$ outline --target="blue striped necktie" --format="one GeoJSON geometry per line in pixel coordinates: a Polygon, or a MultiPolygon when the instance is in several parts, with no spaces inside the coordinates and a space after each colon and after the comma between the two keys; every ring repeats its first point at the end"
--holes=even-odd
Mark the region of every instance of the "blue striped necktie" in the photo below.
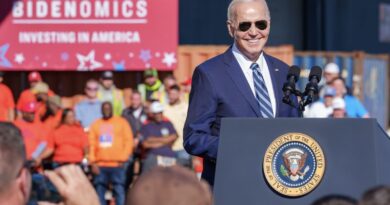
{"type": "Polygon", "coordinates": [[[260,111],[264,119],[265,118],[274,118],[273,113],[272,106],[268,92],[262,75],[259,70],[259,66],[257,63],[253,63],[250,67],[251,70],[252,68],[253,74],[254,86],[255,88],[256,98],[260,106],[260,111]]]}

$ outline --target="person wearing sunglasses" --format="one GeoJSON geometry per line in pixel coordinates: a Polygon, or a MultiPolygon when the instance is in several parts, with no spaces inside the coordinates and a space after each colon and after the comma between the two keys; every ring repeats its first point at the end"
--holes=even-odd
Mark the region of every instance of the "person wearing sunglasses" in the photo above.
{"type": "Polygon", "coordinates": [[[96,120],[102,117],[101,110],[101,106],[102,102],[98,99],[98,94],[97,94],[99,87],[99,83],[97,80],[93,79],[89,79],[86,84],[84,91],[86,95],[86,99],[83,100],[77,104],[76,104],[75,108],[75,112],[76,118],[81,123],[82,127],[86,130],[88,130],[90,125],[96,120]]]}
{"type": "MultiPolygon", "coordinates": [[[[184,130],[184,145],[187,152],[203,158],[204,169],[201,177],[213,185],[218,147],[221,118],[232,117],[272,118],[279,117],[298,117],[298,111],[282,102],[283,93],[282,88],[288,74],[288,66],[281,61],[265,53],[263,49],[267,42],[270,33],[271,21],[269,9],[265,0],[232,0],[228,8],[227,28],[234,41],[233,45],[224,53],[201,64],[195,69],[192,80],[192,88],[188,113],[184,130]]],[[[292,98],[293,102],[297,103],[297,98],[292,98]]]]}

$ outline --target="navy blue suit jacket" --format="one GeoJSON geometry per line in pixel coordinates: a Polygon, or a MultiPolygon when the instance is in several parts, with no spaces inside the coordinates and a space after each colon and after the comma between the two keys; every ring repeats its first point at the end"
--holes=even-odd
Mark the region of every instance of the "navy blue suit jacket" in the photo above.
{"type": "MultiPolygon", "coordinates": [[[[197,67],[194,72],[192,80],[192,89],[190,95],[190,100],[187,118],[184,129],[184,147],[188,153],[204,158],[203,165],[205,166],[201,177],[213,185],[214,180],[215,168],[218,149],[219,135],[221,123],[221,118],[228,117],[252,117],[256,118],[261,117],[260,107],[239,65],[230,48],[226,52],[207,61],[197,67]]],[[[268,55],[264,54],[270,73],[276,100],[276,117],[298,117],[297,110],[282,102],[283,93],[282,88],[285,81],[289,68],[286,64],[275,58],[268,55]]],[[[296,104],[296,97],[294,100],[296,104]]]]}

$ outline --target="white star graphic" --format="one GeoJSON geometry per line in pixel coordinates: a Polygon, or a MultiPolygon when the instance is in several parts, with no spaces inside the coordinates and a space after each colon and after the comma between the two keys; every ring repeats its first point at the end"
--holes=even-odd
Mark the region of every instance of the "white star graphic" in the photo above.
{"type": "Polygon", "coordinates": [[[23,63],[25,59],[23,53],[16,53],[15,56],[14,61],[19,64],[22,64],[23,63]]]}
{"type": "Polygon", "coordinates": [[[107,61],[111,60],[112,57],[110,53],[105,53],[104,55],[104,59],[107,61]]]}
{"type": "Polygon", "coordinates": [[[165,64],[169,67],[171,67],[174,63],[178,62],[177,61],[175,57],[175,53],[174,52],[170,53],[168,53],[164,52],[164,57],[162,61],[165,64]]]}
{"type": "Polygon", "coordinates": [[[91,50],[88,54],[87,56],[82,55],[78,53],[76,55],[77,59],[78,59],[80,64],[79,65],[77,69],[80,71],[85,71],[89,70],[92,71],[103,66],[103,64],[95,60],[95,51],[93,50],[91,50]]]}

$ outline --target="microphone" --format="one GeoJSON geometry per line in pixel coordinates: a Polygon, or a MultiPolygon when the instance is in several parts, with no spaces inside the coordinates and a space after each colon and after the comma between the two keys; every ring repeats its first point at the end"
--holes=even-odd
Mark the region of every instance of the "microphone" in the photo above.
{"type": "Polygon", "coordinates": [[[322,69],[318,66],[313,66],[311,69],[309,76],[309,81],[306,86],[305,90],[305,94],[307,97],[304,103],[304,106],[309,104],[313,102],[314,97],[318,95],[318,83],[320,82],[322,74],[322,69]]]}
{"type": "Polygon", "coordinates": [[[296,91],[295,86],[296,82],[298,82],[300,74],[300,69],[298,66],[294,65],[290,67],[290,68],[287,75],[287,82],[284,83],[283,88],[284,95],[283,98],[283,102],[292,106],[294,106],[290,98],[291,93],[293,93],[293,95],[296,91]]]}

